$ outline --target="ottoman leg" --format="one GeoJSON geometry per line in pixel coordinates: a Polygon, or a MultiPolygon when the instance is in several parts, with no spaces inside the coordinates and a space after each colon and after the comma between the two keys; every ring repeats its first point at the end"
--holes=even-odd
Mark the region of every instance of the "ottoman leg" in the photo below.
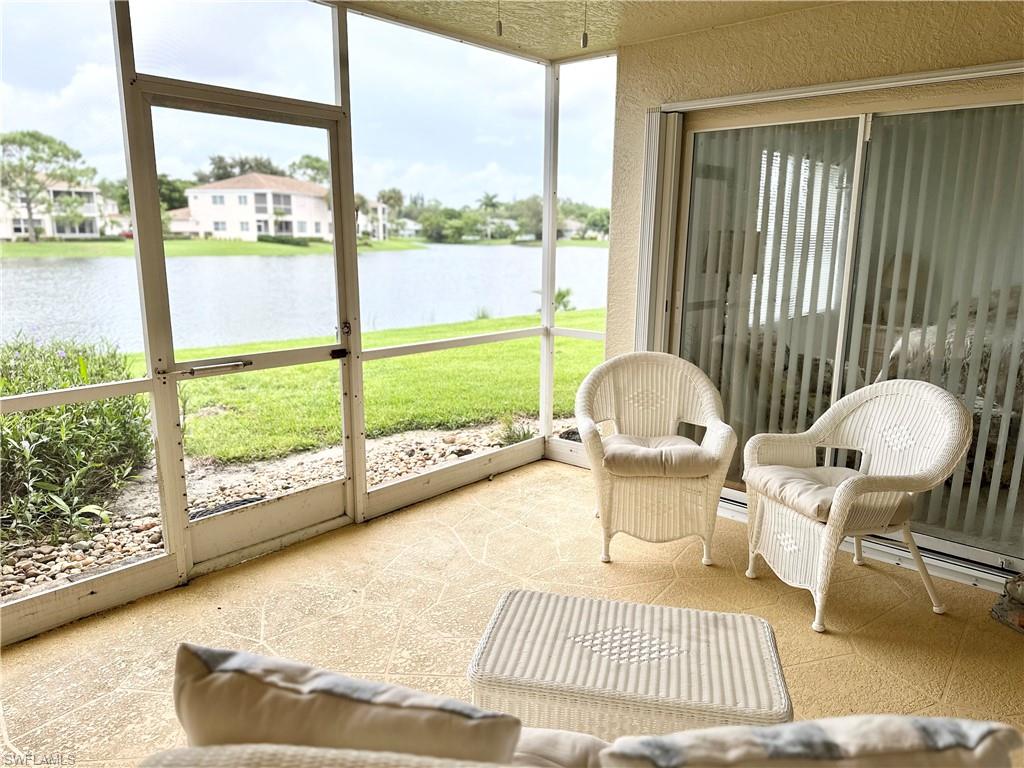
{"type": "Polygon", "coordinates": [[[702,564],[706,566],[710,566],[714,564],[711,557],[710,539],[702,539],[703,549],[702,564]]]}
{"type": "Polygon", "coordinates": [[[603,540],[601,561],[604,563],[611,563],[610,552],[610,547],[611,535],[608,531],[604,531],[603,536],[603,540]]]}

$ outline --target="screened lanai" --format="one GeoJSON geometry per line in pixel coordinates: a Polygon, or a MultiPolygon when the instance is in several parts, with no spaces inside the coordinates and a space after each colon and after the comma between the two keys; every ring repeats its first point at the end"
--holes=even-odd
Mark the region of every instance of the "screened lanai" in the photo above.
{"type": "Polygon", "coordinates": [[[37,47],[15,49],[9,70],[18,128],[47,127],[69,150],[57,171],[75,204],[40,203],[4,246],[5,483],[9,533],[4,540],[4,643],[340,526],[362,521],[542,458],[582,463],[571,415],[576,386],[603,357],[608,211],[587,223],[594,208],[558,195],[559,149],[570,194],[585,194],[592,177],[609,193],[614,59],[607,54],[563,67],[539,57],[493,50],[327,3],[156,5],[137,3],[74,6],[48,30],[40,26],[45,8],[11,9],[37,47]],[[48,114],[32,100],[59,79],[88,77],[97,115],[86,136],[55,105],[48,114]],[[421,79],[384,65],[382,46],[450,64],[450,86],[432,100],[421,79]],[[252,35],[284,22],[293,27],[302,49],[272,50],[250,69],[233,65],[252,35]],[[69,53],[49,74],[35,64],[48,43],[65,37],[69,53]],[[89,243],[54,237],[59,222],[75,218],[89,243]],[[457,172],[459,144],[478,146],[475,172],[457,172]],[[490,78],[495,81],[487,104],[468,97],[490,78]],[[186,183],[188,158],[211,162],[186,183]],[[503,85],[514,89],[511,108],[498,108],[503,85]],[[421,110],[419,123],[407,121],[411,106],[421,110]],[[563,78],[570,109],[560,108],[563,78]],[[120,116],[122,129],[99,116],[120,116]],[[382,121],[394,126],[378,140],[382,121]]]}

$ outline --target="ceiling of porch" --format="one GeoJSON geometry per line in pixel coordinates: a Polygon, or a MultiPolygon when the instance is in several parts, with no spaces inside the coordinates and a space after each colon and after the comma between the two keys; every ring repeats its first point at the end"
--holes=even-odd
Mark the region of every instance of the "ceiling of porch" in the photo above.
{"type": "MultiPolygon", "coordinates": [[[[584,3],[579,0],[503,0],[499,5],[504,34],[500,38],[495,35],[498,0],[356,0],[345,4],[350,8],[479,44],[538,59],[557,61],[582,55],[580,39],[584,21],[584,3]]],[[[619,47],[659,38],[694,32],[826,4],[820,1],[774,0],[719,2],[696,0],[689,2],[663,2],[647,0],[598,0],[586,3],[587,28],[589,41],[586,53],[613,52],[619,47]]]]}

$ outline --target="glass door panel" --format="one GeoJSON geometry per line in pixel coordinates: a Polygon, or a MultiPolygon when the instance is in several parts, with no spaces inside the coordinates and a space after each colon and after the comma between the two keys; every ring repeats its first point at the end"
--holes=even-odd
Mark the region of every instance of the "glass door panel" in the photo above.
{"type": "Polygon", "coordinates": [[[927,380],[962,397],[973,415],[974,436],[965,462],[944,486],[916,499],[914,531],[997,552],[1024,558],[1024,511],[1020,494],[1024,446],[1020,427],[1024,404],[1024,242],[1022,184],[1024,173],[1024,105],[998,107],[875,117],[872,128],[850,317],[850,365],[844,382],[847,392],[865,382],[902,378],[927,380]]]}
{"type": "MultiPolygon", "coordinates": [[[[735,428],[741,447],[754,433],[805,430],[830,404],[858,124],[857,119],[848,119],[699,133],[694,136],[691,195],[685,268],[681,355],[705,371],[722,393],[727,421],[735,428]]],[[[727,477],[732,483],[740,481],[740,450],[727,477]]]]}
{"type": "Polygon", "coordinates": [[[291,349],[333,343],[337,337],[336,298],[327,132],[322,129],[165,108],[152,109],[160,199],[164,222],[164,249],[176,360],[216,358],[269,350],[291,349]]]}

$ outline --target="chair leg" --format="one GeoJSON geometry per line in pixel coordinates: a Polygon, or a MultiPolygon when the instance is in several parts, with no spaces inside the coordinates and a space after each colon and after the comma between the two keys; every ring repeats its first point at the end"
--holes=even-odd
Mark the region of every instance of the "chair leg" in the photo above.
{"type": "Polygon", "coordinates": [[[713,565],[713,561],[711,557],[710,536],[709,538],[702,538],[703,549],[702,564],[706,566],[709,566],[713,565]]]}
{"type": "Polygon", "coordinates": [[[758,503],[759,500],[756,494],[748,493],[748,566],[745,573],[746,577],[752,579],[757,578],[757,572],[756,568],[757,560],[757,546],[760,536],[760,529],[761,519],[759,514],[758,503]]]}
{"type": "Polygon", "coordinates": [[[815,587],[811,590],[815,606],[815,616],[811,626],[814,631],[820,633],[825,632],[824,616],[827,594],[836,557],[840,546],[844,538],[840,532],[826,530],[826,535],[821,543],[816,583],[815,587]]]}
{"type": "Polygon", "coordinates": [[[610,563],[611,561],[609,548],[610,549],[611,534],[606,529],[603,533],[603,541],[601,561],[604,563],[610,563]]]}
{"type": "Polygon", "coordinates": [[[864,565],[864,562],[862,554],[862,544],[860,536],[854,536],[854,552],[853,563],[859,566],[864,565]]]}
{"type": "Polygon", "coordinates": [[[749,551],[748,564],[745,574],[748,579],[756,579],[757,575],[756,568],[757,554],[754,550],[749,551]]]}
{"type": "Polygon", "coordinates": [[[937,614],[944,614],[945,608],[939,599],[937,592],[916,544],[913,539],[909,522],[903,525],[902,533],[903,539],[911,554],[915,562],[917,568],[933,606],[933,612],[937,614]]]}
{"type": "Polygon", "coordinates": [[[822,593],[812,593],[815,606],[815,616],[811,626],[814,631],[820,633],[825,632],[824,617],[826,595],[823,591],[822,593]]]}

